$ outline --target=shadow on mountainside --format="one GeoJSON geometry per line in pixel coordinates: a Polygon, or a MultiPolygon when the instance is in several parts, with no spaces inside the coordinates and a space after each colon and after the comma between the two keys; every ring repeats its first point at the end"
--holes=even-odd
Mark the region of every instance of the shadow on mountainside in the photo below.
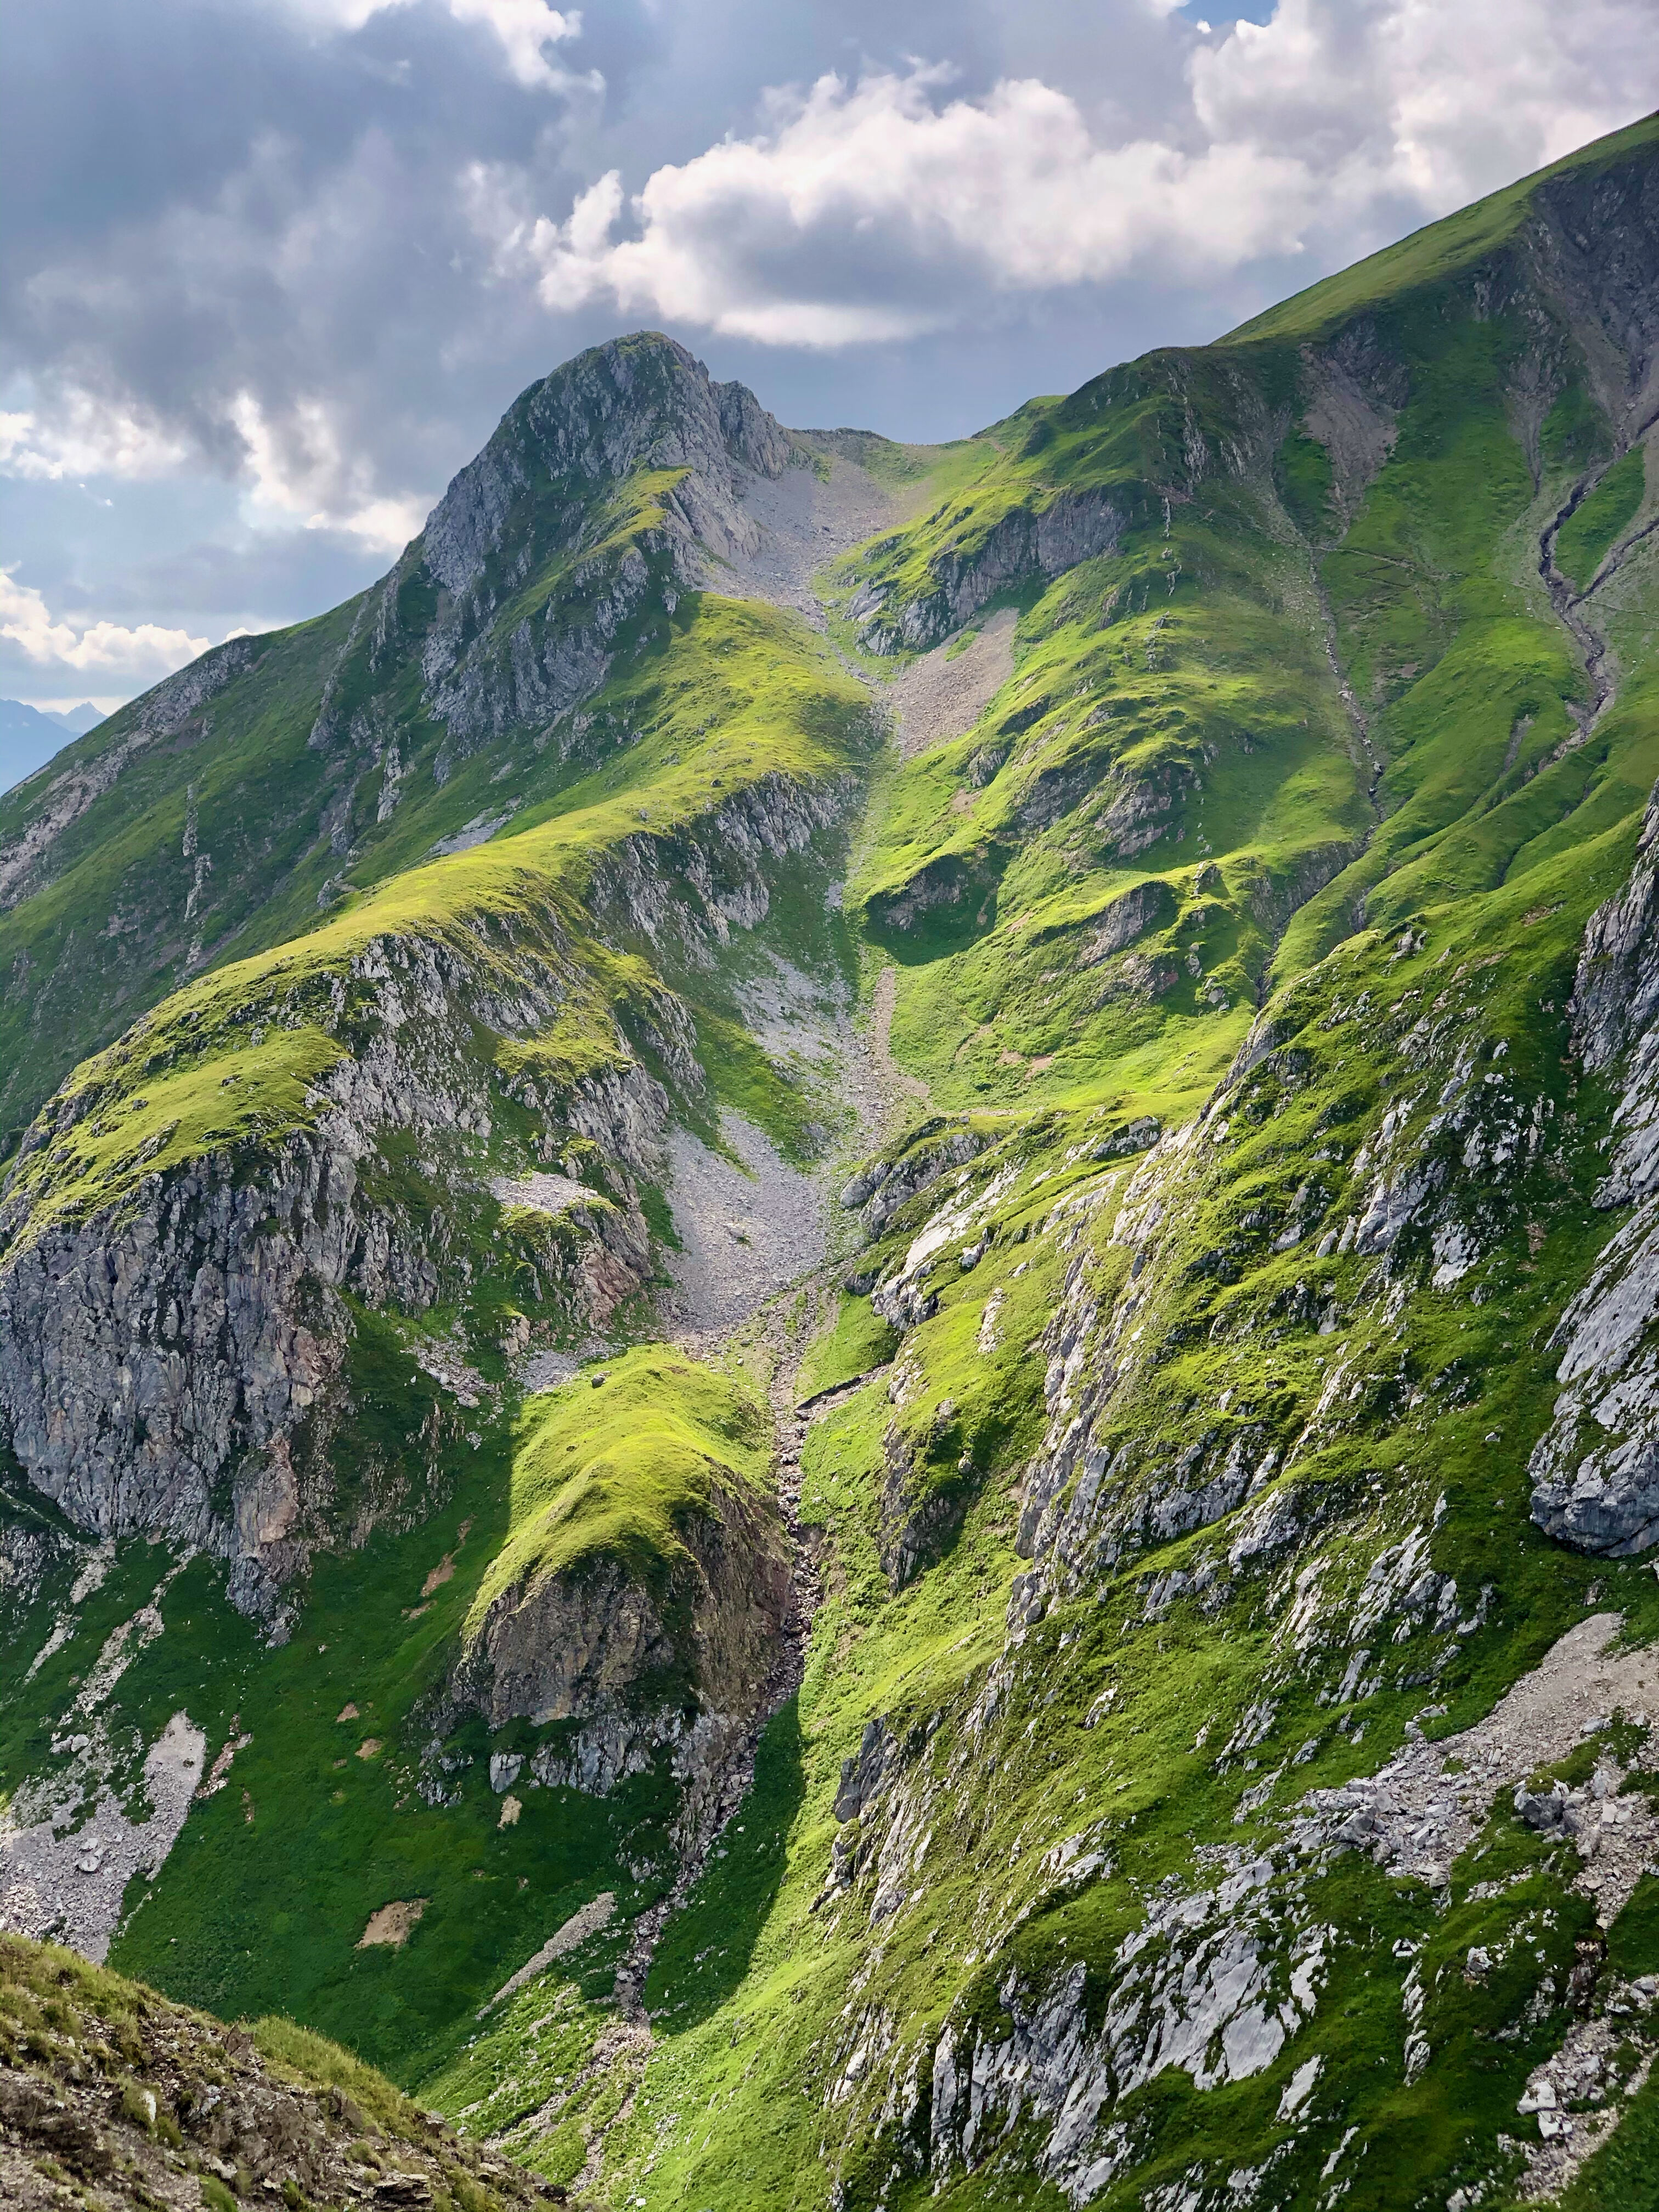
{"type": "Polygon", "coordinates": [[[752,1788],[684,1905],[667,1927],[659,1944],[646,1990],[646,2004],[658,2032],[675,2035],[697,2027],[726,2002],[743,1983],[785,1874],[789,1835],[805,1797],[799,1703],[793,1697],[770,1721],[757,1746],[752,1788]]]}

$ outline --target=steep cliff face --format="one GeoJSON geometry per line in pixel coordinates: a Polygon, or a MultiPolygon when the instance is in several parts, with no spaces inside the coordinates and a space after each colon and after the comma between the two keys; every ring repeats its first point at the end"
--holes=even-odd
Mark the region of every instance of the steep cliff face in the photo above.
{"type": "Polygon", "coordinates": [[[121,714],[122,731],[112,744],[98,741],[80,750],[64,768],[52,763],[7,795],[12,817],[0,854],[0,910],[15,906],[49,882],[59,841],[100,798],[111,789],[136,755],[165,739],[176,739],[194,724],[201,725],[210,702],[260,659],[260,640],[239,638],[206,653],[146,695],[131,712],[121,714]]]}
{"type": "MultiPolygon", "coordinates": [[[[466,1291],[483,1220],[501,1215],[483,1171],[504,1100],[477,1033],[506,1042],[548,1024],[569,994],[569,968],[549,944],[490,947],[486,938],[471,956],[416,940],[371,940],[324,1002],[297,1128],[284,1137],[233,1121],[215,1145],[167,1164],[179,1125],[164,1121],[139,1146],[118,1194],[73,1189],[81,1158],[52,1170],[82,1129],[135,1108],[121,1069],[102,1069],[32,1132],[8,1194],[0,1233],[0,1401],[15,1463],[78,1527],[107,1538],[146,1530],[231,1558],[238,1599],[265,1610],[315,1541],[367,1534],[374,1513],[337,1526],[327,1446],[346,1409],[351,1312],[340,1294],[413,1316],[466,1291]],[[423,1170],[398,1172],[392,1156],[406,1146],[429,1156],[423,1170]]],[[[541,1160],[584,1139],[592,1183],[565,1180],[543,1294],[580,1329],[603,1326],[619,1301],[649,1279],[651,1243],[636,1196],[668,1124],[668,1097],[612,1032],[610,1067],[554,1083],[532,1144],[541,1160]]],[[[233,1032],[177,1077],[198,1091],[250,1081],[233,1032]]],[[[684,1079],[692,1073],[684,1010],[660,994],[646,1034],[684,1079]]],[[[241,1038],[298,1025],[294,993],[280,989],[236,1008],[241,1038]]],[[[141,1030],[125,1055],[143,1074],[152,1039],[141,1030]]]]}
{"type": "MultiPolygon", "coordinates": [[[[1106,474],[1124,519],[1109,554],[1027,592],[1014,676],[975,729],[905,768],[855,890],[869,927],[902,957],[891,1036],[945,1114],[846,1185],[873,1239],[844,1279],[900,1345],[808,1437],[802,1496],[840,1577],[817,1623],[805,1815],[788,1831],[793,1879],[762,1941],[811,1909],[814,1950],[850,1961],[807,2021],[769,2015],[783,2051],[755,2046],[757,2102],[804,2087],[841,2203],[975,2202],[1047,2184],[1070,2204],[1571,2202],[1612,2205],[1651,2152],[1654,1601],[1628,1559],[1650,1550],[1646,1223],[1653,751],[1651,494],[1641,487],[1656,238],[1650,126],[1589,165],[1262,319],[1233,348],[1134,364],[1004,437],[1001,468],[849,567],[848,611],[921,607],[1032,481],[1106,474]],[[1255,658],[1261,590],[1274,593],[1275,666],[1255,658]],[[959,1673],[926,1641],[935,1620],[962,1639],[959,1673]],[[1633,450],[1635,495],[1599,492],[1633,450]],[[1285,554],[1237,561],[1241,530],[1285,554]],[[1295,818],[1323,776],[1328,811],[1295,818]]],[[[719,1924],[714,1886],[656,1988],[665,2017],[696,2008],[696,1950],[719,1924]]],[[[663,2186],[720,2191],[717,2154],[678,2135],[663,2186]]],[[[637,2132],[615,2169],[648,2187],[637,2132]]]]}
{"type": "MultiPolygon", "coordinates": [[[[329,1449],[349,1405],[350,1298],[411,1316],[469,1297],[479,1272],[500,1267],[502,1238],[535,1277],[532,1311],[580,1339],[606,1330],[618,1306],[652,1280],[657,1262],[639,1194],[662,1178],[674,1096],[694,1110],[708,1095],[687,1006],[647,975],[613,1010],[604,966],[564,916],[525,906],[507,919],[483,913],[441,933],[354,932],[337,956],[237,977],[137,1030],[44,1113],[27,1135],[0,1204],[0,1404],[16,1465],[80,1527],[107,1537],[148,1530],[232,1558],[238,1599],[265,1611],[315,1542],[366,1534],[375,1516],[357,1499],[348,1528],[336,1525],[329,1449]],[[527,1205],[509,1176],[528,1166],[527,1205]]],[[[695,965],[767,914],[767,876],[834,824],[846,795],[769,776],[662,838],[626,836],[593,861],[587,915],[625,941],[695,965]]],[[[412,1504],[394,1484],[384,1507],[412,1504]]]]}
{"type": "Polygon", "coordinates": [[[943,549],[933,562],[931,591],[907,599],[891,617],[885,611],[893,590],[886,581],[873,580],[862,584],[848,602],[847,617],[858,625],[859,643],[867,651],[881,654],[927,649],[962,627],[988,601],[1036,576],[1050,580],[1086,560],[1112,550],[1123,533],[1124,510],[1100,491],[1060,492],[1043,503],[1019,506],[998,518],[975,543],[943,549]]]}
{"type": "Polygon", "coordinates": [[[603,494],[642,469],[690,471],[693,480],[684,520],[695,535],[752,544],[757,530],[739,509],[744,471],[775,477],[797,457],[792,442],[744,386],[713,382],[702,365],[674,341],[647,334],[601,346],[564,366],[521,395],[479,456],[458,475],[433,513],[421,543],[428,568],[445,590],[458,596],[473,591],[493,566],[520,581],[548,548],[573,543],[586,520],[583,495],[603,494]],[[514,526],[539,480],[572,494],[568,507],[545,517],[546,539],[514,526]]]}
{"type": "MultiPolygon", "coordinates": [[[[464,857],[502,824],[495,815],[441,844],[428,908],[398,891],[302,940],[299,959],[255,957],[137,1028],[51,1102],[23,1135],[0,1199],[0,1419],[16,1464],[79,1527],[114,1535],[151,1529],[231,1558],[239,1600],[266,1612],[312,1548],[344,1534],[328,1462],[348,1415],[351,1301],[417,1316],[466,1303],[504,1237],[528,1275],[540,1322],[571,1338],[602,1331],[657,1267],[640,1195],[664,1175],[673,1102],[708,1113],[691,1014],[667,988],[625,967],[640,952],[677,972],[708,970],[734,930],[766,916],[769,883],[815,846],[828,851],[854,796],[869,716],[822,653],[783,618],[686,612],[676,591],[698,585],[726,550],[753,548],[744,484],[804,459],[750,395],[717,385],[683,349],[653,337],[614,343],[574,362],[524,395],[385,584],[354,605],[304,745],[322,757],[337,797],[324,807],[331,848],[353,856],[349,833],[364,761],[375,767],[377,823],[390,829],[427,745],[434,788],[485,738],[566,714],[550,757],[566,784],[586,768],[588,806],[555,799],[540,837],[514,844],[515,869],[481,869],[464,857]],[[634,639],[652,649],[593,714],[564,711],[601,690],[617,627],[588,615],[651,599],[656,625],[634,639]],[[507,1222],[493,1192],[507,1176],[569,1159],[568,1195],[507,1222]],[[592,758],[641,745],[648,728],[653,757],[638,774],[592,758]],[[554,698],[546,651],[580,672],[554,698]],[[761,709],[774,741],[757,756],[744,716],[761,709]]],[[[169,682],[118,720],[124,726],[17,848],[18,866],[51,872],[52,823],[108,787],[130,756],[194,720],[206,746],[208,702],[258,663],[263,641],[228,648],[169,682]]],[[[361,1540],[379,1511],[416,1510],[409,1485],[386,1470],[378,1509],[354,1485],[348,1526],[361,1540]]],[[[185,842],[202,840],[192,795],[185,842]]]]}
{"type": "MultiPolygon", "coordinates": [[[[610,1555],[584,1555],[556,1574],[513,1586],[494,1597],[462,1656],[453,1687],[458,1698],[483,1711],[493,1730],[522,1720],[540,1729],[567,1723],[531,1755],[501,1754],[491,1778],[503,1790],[519,1783],[608,1794],[627,1776],[648,1770],[665,1747],[682,1782],[714,1778],[750,1732],[783,1679],[781,1656],[793,1604],[788,1560],[775,1510],[734,1482],[715,1480],[705,1496],[686,1504],[663,1570],[641,1574],[639,1565],[610,1555]]],[[[713,1808],[698,1796],[681,1814],[682,1829],[692,1830],[713,1808]]]]}
{"type": "Polygon", "coordinates": [[[1659,1154],[1659,1095],[1654,1091],[1659,1001],[1659,930],[1655,930],[1655,843],[1659,838],[1659,807],[1649,803],[1630,879],[1620,895],[1595,914],[1586,932],[1571,1006],[1577,1045],[1587,1069],[1623,1080],[1612,1120],[1607,1172],[1595,1196],[1598,1208],[1630,1210],[1564,1314],[1550,1344],[1561,1355],[1555,1378],[1565,1387],[1531,1459],[1534,1519],[1548,1533],[1587,1550],[1616,1556],[1643,1552],[1659,1540],[1659,1382],[1652,1328],[1659,1310],[1659,1259],[1655,1248],[1656,1154],[1659,1154]]]}
{"type": "MultiPolygon", "coordinates": [[[[549,724],[599,690],[623,634],[672,613],[677,594],[704,584],[732,554],[754,551],[761,533],[742,505],[745,483],[807,461],[742,386],[712,382],[705,368],[674,342],[649,334],[603,345],[557,371],[517,401],[485,449],[454,481],[398,570],[383,584],[367,665],[372,678],[386,667],[425,583],[438,590],[428,622],[413,635],[429,709],[449,732],[447,762],[518,726],[549,724]]],[[[327,701],[312,742],[323,743],[339,723],[344,706],[327,701]]],[[[337,692],[350,683],[343,669],[330,679],[337,692]]]]}

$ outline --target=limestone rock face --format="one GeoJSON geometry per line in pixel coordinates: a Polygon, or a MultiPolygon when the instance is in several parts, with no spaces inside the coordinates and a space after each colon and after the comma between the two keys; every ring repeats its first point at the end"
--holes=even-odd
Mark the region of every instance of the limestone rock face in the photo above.
{"type": "Polygon", "coordinates": [[[886,592],[881,586],[867,586],[854,596],[848,608],[865,650],[885,653],[927,649],[951,635],[1000,592],[1033,572],[1050,578],[1116,545],[1125,526],[1125,517],[1115,501],[1098,490],[1060,494],[1043,505],[1016,507],[994,525],[972,552],[945,551],[933,562],[934,591],[910,600],[895,616],[885,612],[886,592]]]}
{"type": "MultiPolygon", "coordinates": [[[[694,496],[700,510],[735,508],[743,470],[775,477],[788,465],[794,448],[776,422],[739,383],[717,384],[685,348],[658,333],[644,333],[601,344],[563,365],[522,395],[478,456],[456,476],[428,522],[422,544],[427,564],[444,590],[459,594],[474,586],[507,541],[516,501],[540,470],[549,478],[589,487],[623,478],[637,467],[693,470],[702,480],[694,496]]],[[[744,527],[735,519],[726,526],[735,533],[744,527]]]]}
{"type": "Polygon", "coordinates": [[[510,1589],[495,1600],[464,1656],[457,1680],[467,1698],[486,1712],[493,1729],[520,1717],[539,1725],[623,1708],[654,1686],[681,1703],[688,1689],[709,1710],[749,1711],[766,1682],[788,1601],[788,1571],[775,1516],[734,1487],[721,1486],[707,1513],[695,1517],[681,1534],[685,1553],[661,1587],[654,1587],[614,1557],[601,1555],[538,1583],[510,1589]]]}
{"type": "MultiPolygon", "coordinates": [[[[556,969],[526,952],[519,960],[518,990],[492,1000],[467,959],[419,941],[374,944],[355,963],[337,1019],[360,1042],[313,1086],[312,1121],[279,1144],[223,1149],[144,1178],[135,1196],[91,1215],[39,1223],[15,1170],[0,1204],[0,1419],[21,1471],[80,1527],[106,1536],[149,1531],[232,1560],[232,1595],[251,1609],[270,1612],[276,1586],[324,1540],[331,1491],[321,1447],[337,1416],[351,1319],[340,1292],[416,1313],[465,1282],[471,1264],[459,1224],[437,1212],[422,1224],[374,1190],[380,1145],[394,1131],[455,1158],[489,1136],[493,1109],[486,1069],[470,1044],[472,1017],[492,1013],[508,1035],[550,1018],[562,994],[556,969]]],[[[628,1061],[573,1085],[553,1125],[588,1136],[611,1164],[607,1187],[578,1215],[569,1291],[591,1326],[646,1278],[651,1247],[631,1179],[653,1162],[668,1119],[668,1095],[641,1067],[628,1061]]],[[[72,1096],[46,1109],[19,1164],[87,1108],[72,1096]]],[[[666,1057],[684,1060],[685,1041],[676,1039],[666,1057]]]]}
{"type": "Polygon", "coordinates": [[[843,1188],[839,1200],[845,1208],[861,1208],[866,1233],[878,1237],[898,1210],[949,1172],[970,1162],[983,1147],[983,1138],[968,1127],[945,1130],[944,1123],[935,1121],[914,1132],[902,1154],[895,1160],[878,1158],[860,1170],[843,1188]]]}
{"type": "Polygon", "coordinates": [[[269,1164],[260,1182],[237,1188],[231,1176],[207,1163],[164,1180],[125,1222],[101,1218],[33,1242],[0,1275],[0,1389],[15,1454],[31,1480],[79,1526],[105,1534],[155,1529],[180,1546],[238,1552],[275,1563],[300,1514],[290,1440],[301,1416],[325,1396],[340,1370],[345,1316],[331,1298],[301,1319],[301,1286],[307,1276],[331,1287],[344,1279],[355,1232],[351,1162],[297,1141],[269,1164]],[[277,1209],[299,1231],[259,1238],[256,1223],[277,1209]],[[228,1514],[213,1493],[234,1468],[235,1487],[228,1514]],[[328,1190],[336,1202],[322,1222],[316,1201],[328,1190]]]}
{"type": "MultiPolygon", "coordinates": [[[[558,1085],[518,1077],[499,1088],[475,1040],[478,1022],[501,1038],[532,1036],[556,1018],[571,988],[568,949],[551,924],[542,936],[517,924],[460,945],[416,933],[372,941],[317,1012],[347,1050],[312,1087],[310,1120],[283,1139],[225,1148],[145,1178],[133,1199],[83,1218],[39,1218],[21,1168],[91,1111],[90,1093],[60,1094],[27,1134],[0,1200],[0,1425],[25,1475],[80,1527],[106,1536],[150,1531],[229,1559],[236,1601],[274,1619],[281,1585],[333,1531],[326,1442],[343,1413],[350,1297],[414,1315],[465,1291],[473,1266],[465,1220],[485,1200],[487,1153],[505,1090],[538,1121],[543,1156],[555,1158],[574,1136],[588,1146],[593,1200],[567,1213],[572,1249],[557,1262],[574,1324],[598,1328],[652,1273],[652,1242],[637,1195],[641,1181],[660,1178],[672,1106],[668,1091],[618,1042],[617,1063],[558,1085]],[[384,1196],[386,1143],[413,1137],[453,1191],[453,1203],[415,1215],[384,1196]]],[[[598,864],[589,894],[594,917],[617,938],[700,966],[768,912],[769,873],[834,819],[836,790],[804,791],[780,778],[743,793],[673,836],[625,839],[598,864]]],[[[653,1064],[688,1094],[702,1088],[690,1017],[677,997],[659,988],[643,1021],[653,1064]]],[[[248,1018],[274,1025],[292,1015],[276,981],[270,1006],[248,1018]]],[[[352,1540],[364,1538],[389,1499],[358,1505],[352,1540]]]]}
{"type": "Polygon", "coordinates": [[[1618,1555],[1640,1552],[1659,1540],[1659,804],[1657,794],[1646,812],[1632,873],[1623,890],[1596,912],[1587,931],[1572,1000],[1575,1030],[1587,1067],[1598,1073],[1622,1069],[1623,1087],[1614,1117],[1614,1146],[1597,1203],[1635,1207],[1605,1249],[1589,1279],[1568,1306],[1552,1340],[1560,1355],[1556,1377],[1563,1386],[1551,1425],[1531,1455],[1532,1517],[1547,1532],[1587,1551],[1618,1555]]]}
{"type": "Polygon", "coordinates": [[[835,823],[851,792],[831,783],[810,787],[775,775],[732,797],[696,826],[668,834],[623,840],[597,863],[589,899],[597,918],[620,940],[644,943],[670,961],[707,969],[735,931],[757,928],[769,911],[769,878],[778,864],[806,850],[815,837],[835,823]]]}
{"type": "MultiPolygon", "coordinates": [[[[651,601],[672,605],[676,593],[715,579],[714,561],[756,550],[759,531],[741,504],[744,483],[780,475],[798,455],[787,436],[743,386],[717,383],[683,346],[647,332],[597,347],[565,365],[520,397],[483,451],[453,482],[404,562],[439,586],[438,611],[419,645],[428,699],[462,751],[518,722],[549,722],[578,706],[603,684],[618,635],[651,601]],[[617,556],[603,550],[616,520],[608,500],[614,489],[642,471],[651,471],[660,519],[617,556]],[[549,586],[541,606],[501,630],[497,611],[541,575],[549,586]]],[[[382,591],[396,598],[397,571],[382,591]]]]}
{"type": "MultiPolygon", "coordinates": [[[[822,2171],[847,2212],[953,2194],[1161,2207],[1557,2200],[1659,2060],[1659,1984],[1621,1917],[1659,1863],[1659,1656],[1641,1644],[1659,1544],[1659,790],[1645,812],[1659,514],[1659,118],[1613,147],[1286,305],[1216,347],[1168,349],[1014,416],[928,484],[925,455],[838,434],[788,434],[664,338],[599,347],[526,392],[389,577],[259,668],[290,714],[309,876],[238,970],[217,936],[155,1029],[86,1064],[28,1131],[0,1202],[0,1490],[34,1517],[0,1537],[0,1594],[42,1706],[24,1861],[125,1900],[139,1820],[75,1852],[50,1826],[76,1772],[136,1780],[130,1721],[198,1651],[182,1635],[114,1695],[122,1654],[161,1633],[167,1586],[105,1632],[139,1533],[217,1554],[241,1603],[279,1632],[308,1559],[395,1522],[404,1540],[317,1577],[315,1623],[183,1773],[244,1792],[186,1825],[130,1955],[180,1963],[270,2003],[249,1931],[292,1817],[340,1855],[321,1884],[295,1852],[309,1956],[414,1939],[326,1985],[354,2033],[453,2031],[434,2096],[606,2202],[726,2202],[739,2152],[757,2196],[822,2171]],[[863,774],[882,702],[799,627],[815,579],[890,667],[996,605],[969,721],[863,774]],[[264,1078],[305,1030],[305,1097],[175,1155],[138,1089],[264,1078]],[[806,1175],[755,1146],[750,1106],[792,1154],[847,1146],[838,1236],[822,1236],[806,1175]],[[42,1643],[38,1626],[87,1529],[105,1534],[42,1643]]],[[[191,796],[178,857],[206,882],[191,796]]]]}

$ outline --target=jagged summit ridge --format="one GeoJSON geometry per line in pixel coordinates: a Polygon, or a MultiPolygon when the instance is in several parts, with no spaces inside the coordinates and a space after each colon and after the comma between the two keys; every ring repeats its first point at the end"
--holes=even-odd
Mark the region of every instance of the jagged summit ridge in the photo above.
{"type": "Polygon", "coordinates": [[[608,342],[572,360],[520,397],[478,456],[453,479],[422,533],[366,605],[331,681],[312,742],[383,743],[388,708],[376,703],[416,659],[428,712],[449,733],[448,762],[521,726],[543,726],[572,713],[601,686],[623,637],[655,633],[684,592],[716,580],[721,562],[757,549],[761,532],[742,506],[744,484],[808,459],[741,384],[717,384],[683,345],[648,331],[608,342]]]}
{"type": "MultiPolygon", "coordinates": [[[[753,531],[738,514],[743,471],[776,477],[798,453],[787,434],[740,382],[717,383],[685,347],[658,332],[641,332],[608,341],[567,362],[520,396],[480,453],[455,477],[429,518],[419,543],[430,573],[447,591],[463,593],[476,583],[490,556],[501,553],[511,515],[541,474],[568,488],[575,502],[619,483],[638,468],[690,471],[697,480],[687,520],[696,532],[706,527],[739,542],[753,531]]],[[[537,548],[529,541],[509,549],[508,573],[527,574],[537,548]]],[[[577,508],[562,526],[577,538],[588,518],[577,508]]]]}

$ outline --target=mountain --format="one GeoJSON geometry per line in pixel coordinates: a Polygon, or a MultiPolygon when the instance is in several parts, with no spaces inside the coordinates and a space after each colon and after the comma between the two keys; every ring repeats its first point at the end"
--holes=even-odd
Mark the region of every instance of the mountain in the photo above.
{"type": "Polygon", "coordinates": [[[520,396],[386,579],[315,623],[224,645],[112,717],[0,805],[0,1917],[223,2017],[285,2016],[580,2202],[614,2206],[1445,2207],[1651,2205],[1659,2160],[1659,120],[1649,118],[1304,293],[1209,348],[1159,350],[945,447],[785,427],[665,337],[642,332],[585,353],[520,396]]]}
{"type": "Polygon", "coordinates": [[[234,2032],[63,1950],[0,1936],[0,2185],[14,2212],[33,2212],[70,2200],[127,2208],[225,2208],[256,2187],[290,2204],[364,2194],[389,2203],[459,2203],[482,2212],[505,2212],[559,2195],[505,2161],[483,2155],[341,2049],[284,2020],[265,2020],[234,2032]]]}
{"type": "Polygon", "coordinates": [[[107,717],[88,701],[67,710],[47,710],[50,718],[57,721],[70,733],[76,736],[85,734],[107,717]]]}
{"type": "Polygon", "coordinates": [[[42,710],[17,701],[0,701],[0,791],[9,791],[48,762],[63,745],[65,735],[82,735],[106,719],[89,703],[62,714],[42,710]]]}

